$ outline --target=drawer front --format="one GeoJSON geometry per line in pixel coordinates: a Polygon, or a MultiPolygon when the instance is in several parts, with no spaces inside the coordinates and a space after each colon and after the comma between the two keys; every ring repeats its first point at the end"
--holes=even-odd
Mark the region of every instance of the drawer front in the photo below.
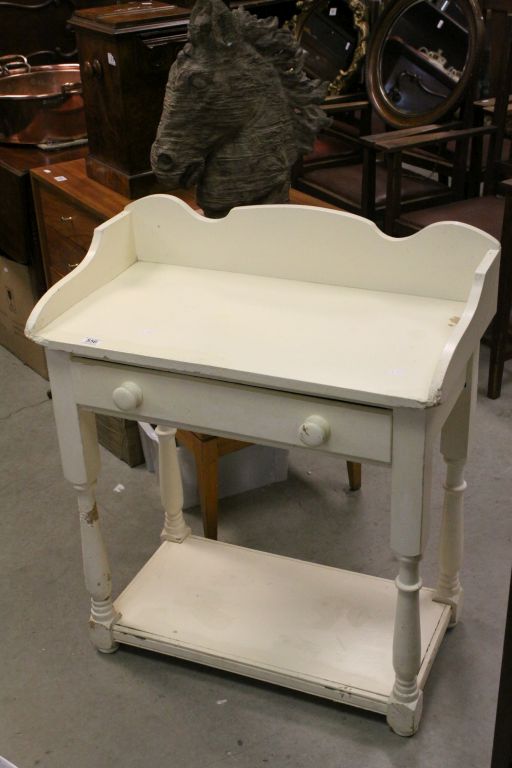
{"type": "Polygon", "coordinates": [[[65,200],[59,195],[48,189],[41,189],[40,198],[45,228],[54,232],[86,253],[90,245],[95,227],[102,223],[102,219],[94,216],[65,200]]]}
{"type": "Polygon", "coordinates": [[[392,411],[236,384],[127,366],[74,358],[71,364],[75,399],[78,404],[97,410],[139,420],[173,424],[182,428],[223,436],[241,437],[254,442],[279,445],[310,447],[351,458],[388,463],[391,459],[392,411]]]}
{"type": "Polygon", "coordinates": [[[62,236],[51,227],[46,228],[46,264],[48,269],[52,268],[62,276],[67,274],[79,264],[88,251],[77,246],[71,241],[62,236]]]}

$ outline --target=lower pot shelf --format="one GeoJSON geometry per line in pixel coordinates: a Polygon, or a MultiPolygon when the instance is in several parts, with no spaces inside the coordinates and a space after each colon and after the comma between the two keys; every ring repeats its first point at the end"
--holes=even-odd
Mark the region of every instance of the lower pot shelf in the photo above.
{"type": "MultiPolygon", "coordinates": [[[[119,642],[171,655],[385,714],[394,679],[392,652],[396,589],[392,581],[191,536],[181,543],[164,542],[114,603],[121,616],[113,626],[113,637],[119,642]]],[[[450,607],[432,601],[434,591],[424,587],[420,593],[422,648],[419,686],[423,686],[450,619],[450,607]]]]}

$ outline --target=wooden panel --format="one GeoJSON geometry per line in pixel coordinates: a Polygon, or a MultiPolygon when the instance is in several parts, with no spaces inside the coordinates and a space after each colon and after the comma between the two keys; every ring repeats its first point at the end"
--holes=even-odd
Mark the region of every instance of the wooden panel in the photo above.
{"type": "Polygon", "coordinates": [[[142,403],[125,414],[140,421],[170,422],[186,429],[197,429],[217,435],[236,436],[242,435],[249,440],[260,443],[305,446],[299,435],[300,427],[312,416],[322,417],[331,429],[319,449],[353,458],[360,458],[387,463],[391,458],[391,442],[392,418],[391,411],[255,388],[123,366],[77,359],[72,364],[75,397],[78,403],[92,408],[118,414],[123,413],[114,403],[113,392],[127,381],[133,382],[142,392],[142,403]]]}
{"type": "MultiPolygon", "coordinates": [[[[121,616],[114,626],[114,638],[120,642],[150,649],[268,681],[344,703],[385,713],[395,677],[392,662],[393,628],[397,589],[392,581],[296,560],[191,536],[181,543],[165,542],[114,603],[121,616]]],[[[418,685],[423,687],[449,621],[450,607],[433,602],[433,590],[422,588],[419,599],[422,632],[418,685]]]]}

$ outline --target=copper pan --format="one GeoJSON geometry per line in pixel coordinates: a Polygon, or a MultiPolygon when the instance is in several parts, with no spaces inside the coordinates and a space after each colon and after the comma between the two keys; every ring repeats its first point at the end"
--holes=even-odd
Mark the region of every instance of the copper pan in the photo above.
{"type": "Polygon", "coordinates": [[[20,144],[47,144],[66,142],[86,137],[86,132],[79,64],[67,64],[30,66],[24,56],[2,56],[0,60],[0,142],[20,144]]]}

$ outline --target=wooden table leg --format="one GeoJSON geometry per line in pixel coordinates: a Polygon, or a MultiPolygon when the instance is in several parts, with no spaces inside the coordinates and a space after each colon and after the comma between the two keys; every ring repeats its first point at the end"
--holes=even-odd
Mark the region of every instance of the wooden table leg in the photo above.
{"type": "Polygon", "coordinates": [[[459,576],[463,555],[463,499],[466,486],[464,471],[467,459],[470,427],[472,413],[476,404],[476,397],[478,369],[478,351],[468,367],[467,385],[461,393],[454,408],[443,426],[441,438],[441,450],[447,467],[439,559],[439,576],[435,600],[452,606],[450,626],[454,626],[460,617],[463,600],[463,591],[459,576]]]}
{"type": "Polygon", "coordinates": [[[350,490],[353,491],[359,490],[361,488],[362,480],[362,468],[360,463],[351,461],[346,461],[349,483],[350,490]]]}
{"type": "Polygon", "coordinates": [[[163,426],[156,426],[156,433],[159,443],[159,473],[161,500],[165,511],[165,521],[161,536],[162,540],[181,542],[192,532],[186,524],[183,515],[183,491],[181,475],[177,453],[175,437],[176,429],[171,427],[163,426]]]}
{"type": "Polygon", "coordinates": [[[216,540],[218,529],[218,438],[196,442],[195,457],[197,480],[203,523],[204,537],[216,540]]]}
{"type": "Polygon", "coordinates": [[[117,618],[111,595],[111,576],[106,549],[102,536],[95,496],[96,482],[100,464],[95,417],[92,412],[80,411],[73,400],[73,389],[70,373],[69,355],[62,352],[48,351],[47,355],[55,418],[64,476],[75,488],[78,498],[83,563],[86,587],[91,599],[91,610],[89,623],[91,640],[98,650],[107,653],[115,651],[118,646],[113,640],[111,628],[117,618]]]}
{"type": "Polygon", "coordinates": [[[397,597],[393,645],[393,664],[395,672],[395,682],[388,703],[387,721],[394,732],[403,736],[411,736],[417,731],[421,717],[423,693],[419,688],[417,678],[421,661],[421,636],[419,594],[422,585],[419,568],[426,535],[426,521],[430,504],[431,470],[431,445],[427,435],[427,417],[424,409],[413,410],[395,411],[392,465],[391,546],[398,559],[399,569],[396,581],[397,597]]]}

